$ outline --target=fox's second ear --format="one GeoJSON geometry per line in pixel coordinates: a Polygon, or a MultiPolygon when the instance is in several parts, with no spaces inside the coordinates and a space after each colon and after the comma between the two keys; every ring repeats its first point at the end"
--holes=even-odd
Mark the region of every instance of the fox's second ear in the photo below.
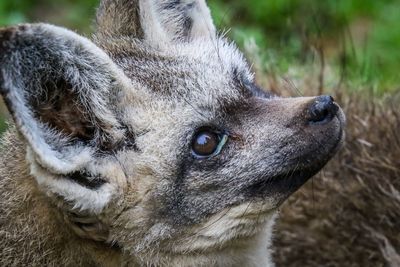
{"type": "Polygon", "coordinates": [[[129,85],[129,81],[104,52],[88,40],[70,31],[54,26],[43,24],[29,24],[0,29],[0,91],[13,118],[19,131],[27,142],[39,164],[56,173],[68,173],[78,170],[90,161],[95,151],[106,147],[121,135],[120,126],[111,108],[124,89],[129,85]]]}
{"type": "Polygon", "coordinates": [[[97,34],[100,36],[131,36],[143,40],[154,47],[161,48],[171,43],[189,42],[198,38],[214,38],[216,33],[210,12],[205,0],[137,0],[133,1],[119,0],[102,0],[97,13],[97,34]]]}

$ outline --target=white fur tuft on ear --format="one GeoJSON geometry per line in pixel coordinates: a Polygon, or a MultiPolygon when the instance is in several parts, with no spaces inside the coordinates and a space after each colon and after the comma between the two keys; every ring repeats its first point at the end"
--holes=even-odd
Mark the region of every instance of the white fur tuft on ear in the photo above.
{"type": "MultiPolygon", "coordinates": [[[[70,204],[71,211],[74,211],[78,213],[83,212],[88,212],[91,214],[99,214],[110,202],[113,196],[118,191],[117,183],[111,183],[107,182],[101,183],[97,188],[88,188],[66,177],[60,176],[52,173],[38,164],[34,158],[35,154],[28,146],[26,158],[30,163],[30,173],[36,180],[40,188],[49,195],[55,195],[62,198],[65,202],[70,204]]],[[[103,163],[102,167],[97,167],[98,171],[103,171],[107,172],[107,169],[110,169],[108,165],[103,163]]],[[[117,176],[122,174],[115,173],[115,169],[112,168],[113,174],[117,176]]]]}

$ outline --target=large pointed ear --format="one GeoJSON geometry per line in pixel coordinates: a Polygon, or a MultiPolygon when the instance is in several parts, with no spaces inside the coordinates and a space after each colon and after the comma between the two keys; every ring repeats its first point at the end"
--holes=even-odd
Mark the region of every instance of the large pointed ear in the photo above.
{"type": "Polygon", "coordinates": [[[112,109],[118,97],[129,85],[129,81],[104,52],[87,39],[65,29],[45,24],[32,24],[0,29],[0,91],[13,118],[19,131],[29,146],[39,164],[51,171],[57,173],[69,173],[80,169],[89,162],[96,151],[110,147],[121,135],[120,127],[112,109]]]}
{"type": "Polygon", "coordinates": [[[215,38],[215,27],[205,0],[102,0],[97,13],[97,34],[100,36],[130,36],[144,40],[151,45],[156,47],[160,47],[171,42],[187,42],[199,38],[215,38]]]}

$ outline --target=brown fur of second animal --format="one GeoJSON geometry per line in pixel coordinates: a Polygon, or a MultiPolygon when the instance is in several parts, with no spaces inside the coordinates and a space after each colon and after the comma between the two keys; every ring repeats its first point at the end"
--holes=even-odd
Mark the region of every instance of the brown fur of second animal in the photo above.
{"type": "Polygon", "coordinates": [[[217,34],[205,1],[103,0],[98,11],[96,33],[92,41],[68,30],[47,24],[26,24],[0,29],[0,90],[15,124],[3,138],[0,187],[0,265],[15,266],[273,266],[270,250],[270,243],[276,212],[281,203],[327,163],[343,143],[344,114],[330,96],[281,98],[261,90],[255,83],[252,72],[240,51],[229,41],[217,34]]]}

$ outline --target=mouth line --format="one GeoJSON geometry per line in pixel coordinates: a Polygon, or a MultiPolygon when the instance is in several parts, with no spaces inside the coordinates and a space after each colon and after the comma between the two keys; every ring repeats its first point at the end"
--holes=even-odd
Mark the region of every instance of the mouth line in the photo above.
{"type": "Polygon", "coordinates": [[[247,192],[254,198],[260,198],[264,199],[269,196],[273,196],[280,195],[284,196],[284,199],[299,189],[303,185],[312,177],[320,171],[323,165],[321,167],[311,168],[313,169],[292,170],[285,173],[278,174],[274,176],[261,180],[252,185],[247,188],[247,192]]]}
{"type": "MultiPolygon", "coordinates": [[[[341,143],[344,135],[343,131],[341,129],[341,133],[334,145],[329,152],[328,155],[324,155],[324,160],[310,164],[308,168],[303,166],[301,169],[296,167],[284,172],[279,173],[271,177],[264,177],[255,183],[251,185],[247,188],[247,191],[250,196],[254,198],[260,198],[264,199],[270,196],[275,197],[278,195],[282,195],[282,200],[277,201],[279,204],[285,199],[300,188],[303,185],[312,177],[318,173],[341,147],[341,143]]],[[[279,200],[281,197],[278,197],[279,200]]]]}

